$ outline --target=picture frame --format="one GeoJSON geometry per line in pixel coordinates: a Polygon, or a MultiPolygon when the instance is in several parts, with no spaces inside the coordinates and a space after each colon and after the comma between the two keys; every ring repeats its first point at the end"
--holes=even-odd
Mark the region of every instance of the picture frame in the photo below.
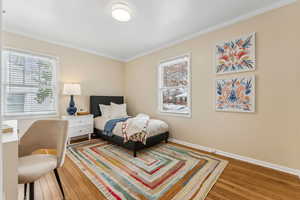
{"type": "Polygon", "coordinates": [[[238,112],[255,113],[255,75],[241,75],[241,76],[237,76],[226,78],[219,78],[215,80],[215,111],[234,112],[238,112]]]}
{"type": "Polygon", "coordinates": [[[217,43],[214,47],[214,70],[217,75],[235,73],[253,71],[257,70],[256,69],[256,33],[254,32],[247,35],[241,36],[234,39],[224,41],[217,43]]]}

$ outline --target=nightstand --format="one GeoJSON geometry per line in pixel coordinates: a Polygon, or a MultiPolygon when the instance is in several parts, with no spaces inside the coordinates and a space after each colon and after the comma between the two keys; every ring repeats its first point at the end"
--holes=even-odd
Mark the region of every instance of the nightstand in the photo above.
{"type": "Polygon", "coordinates": [[[84,135],[88,135],[89,140],[91,139],[91,135],[93,132],[93,115],[89,114],[91,115],[73,116],[62,116],[63,121],[64,120],[68,120],[69,122],[69,127],[68,134],[69,138],[68,140],[68,144],[70,144],[71,139],[74,137],[82,136],[84,135]]]}

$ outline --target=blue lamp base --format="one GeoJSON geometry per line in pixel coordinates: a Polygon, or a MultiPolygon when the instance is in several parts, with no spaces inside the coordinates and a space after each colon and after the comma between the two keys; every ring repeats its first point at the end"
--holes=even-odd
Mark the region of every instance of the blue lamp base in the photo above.
{"type": "Polygon", "coordinates": [[[70,101],[69,106],[66,111],[68,111],[66,112],[70,115],[75,115],[77,111],[77,108],[75,106],[74,97],[72,94],[70,97],[70,101]]]}

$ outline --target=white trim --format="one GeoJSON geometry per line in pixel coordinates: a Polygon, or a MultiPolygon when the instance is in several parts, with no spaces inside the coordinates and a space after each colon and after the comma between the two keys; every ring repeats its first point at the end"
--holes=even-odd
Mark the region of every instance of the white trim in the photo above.
{"type": "Polygon", "coordinates": [[[124,60],[125,62],[129,62],[134,60],[140,57],[148,55],[163,49],[170,47],[188,40],[190,40],[202,35],[227,27],[246,20],[261,14],[265,13],[274,9],[280,8],[282,7],[296,2],[298,0],[282,0],[280,1],[275,3],[269,6],[255,10],[249,13],[242,15],[230,20],[202,30],[196,33],[186,36],[181,39],[176,40],[168,43],[166,43],[157,48],[155,48],[151,50],[145,51],[134,56],[130,58],[124,60]]]}
{"type": "Polygon", "coordinates": [[[25,54],[24,53],[34,56],[36,56],[45,57],[49,59],[57,59],[55,60],[59,61],[59,56],[55,55],[47,54],[34,51],[26,49],[20,48],[11,47],[8,45],[3,45],[2,50],[7,51],[13,51],[17,52],[21,54],[25,54]]]}
{"type": "Polygon", "coordinates": [[[160,47],[149,50],[139,53],[136,55],[128,58],[124,58],[118,57],[101,52],[85,48],[80,47],[62,42],[57,42],[48,40],[41,37],[35,36],[32,34],[27,34],[19,31],[15,31],[4,28],[3,31],[19,35],[38,40],[46,42],[64,47],[70,48],[85,52],[107,58],[123,62],[129,62],[134,60],[138,58],[158,51],[166,48],[183,42],[197,37],[205,34],[211,32],[218,30],[223,28],[246,20],[256,16],[267,12],[296,2],[298,0],[282,0],[280,1],[275,3],[269,6],[255,10],[251,12],[244,15],[239,16],[235,18],[219,24],[200,31],[171,42],[163,44],[160,47]]]}
{"type": "Polygon", "coordinates": [[[192,116],[192,89],[191,91],[192,83],[192,76],[191,72],[192,68],[191,66],[192,62],[192,53],[190,52],[189,52],[176,56],[162,59],[158,62],[157,69],[157,90],[158,88],[157,95],[157,113],[160,115],[165,115],[177,117],[186,117],[191,118],[192,116]],[[162,88],[160,87],[161,85],[161,67],[164,67],[163,63],[172,62],[177,63],[174,61],[183,57],[188,57],[187,62],[188,60],[188,101],[189,113],[184,113],[169,111],[164,111],[162,110],[161,99],[161,92],[162,88]]]}
{"type": "Polygon", "coordinates": [[[290,174],[298,176],[300,179],[300,170],[298,169],[294,169],[279,165],[264,161],[254,159],[249,157],[243,156],[236,154],[227,152],[212,148],[203,146],[196,144],[191,143],[173,138],[170,138],[169,141],[172,142],[183,145],[200,150],[212,153],[219,155],[224,156],[238,160],[261,166],[290,174]]]}
{"type": "Polygon", "coordinates": [[[35,114],[37,115],[24,115],[8,116],[2,116],[3,120],[25,120],[34,119],[32,120],[37,119],[47,119],[58,118],[61,116],[58,114],[52,114],[54,115],[48,114],[43,115],[39,114],[35,114]]]}
{"type": "MultiPolygon", "coordinates": [[[[3,47],[1,53],[1,57],[5,51],[7,52],[11,51],[16,52],[22,54],[26,54],[37,57],[43,57],[50,60],[54,63],[55,67],[53,69],[53,73],[55,76],[55,83],[54,81],[55,87],[54,94],[55,107],[55,111],[49,112],[28,113],[20,114],[5,114],[6,105],[6,101],[5,99],[7,94],[4,91],[4,85],[3,83],[7,84],[6,75],[7,71],[6,67],[7,63],[5,63],[4,64],[4,60],[2,56],[2,66],[3,66],[1,70],[2,74],[1,85],[1,102],[5,102],[1,104],[1,115],[5,120],[12,119],[23,119],[40,118],[56,117],[60,115],[59,106],[59,98],[60,86],[59,82],[60,76],[59,72],[60,58],[57,56],[49,55],[33,51],[22,49],[7,47],[3,47]]],[[[5,61],[8,62],[6,59],[5,61]]]]}
{"type": "Polygon", "coordinates": [[[30,34],[25,33],[11,30],[7,29],[2,30],[5,32],[14,34],[26,37],[32,39],[41,41],[67,48],[69,48],[77,50],[91,54],[103,57],[114,60],[124,62],[127,60],[122,58],[106,54],[93,50],[80,47],[74,45],[68,44],[64,42],[58,42],[50,40],[30,34]]]}

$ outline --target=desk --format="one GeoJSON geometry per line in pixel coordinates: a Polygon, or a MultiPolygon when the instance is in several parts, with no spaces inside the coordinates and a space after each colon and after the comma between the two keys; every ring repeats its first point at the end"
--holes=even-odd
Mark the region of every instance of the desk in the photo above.
{"type": "Polygon", "coordinates": [[[7,121],[3,121],[2,123],[10,126],[14,128],[12,133],[3,133],[2,135],[3,149],[3,181],[4,187],[3,187],[5,195],[5,200],[17,200],[18,196],[18,174],[17,170],[18,166],[18,142],[19,140],[18,135],[17,120],[11,120],[7,121]]]}

